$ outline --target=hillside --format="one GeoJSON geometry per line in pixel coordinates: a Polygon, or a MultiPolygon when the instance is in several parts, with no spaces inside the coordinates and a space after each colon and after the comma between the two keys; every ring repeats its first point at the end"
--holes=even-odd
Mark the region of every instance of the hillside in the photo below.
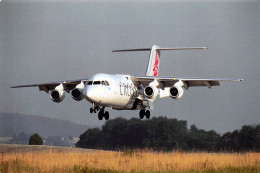
{"type": "Polygon", "coordinates": [[[25,132],[27,134],[37,133],[41,136],[43,137],[54,136],[67,136],[79,137],[80,134],[87,130],[87,129],[91,127],[87,125],[81,125],[70,122],[71,121],[61,120],[55,119],[42,116],[28,115],[16,114],[4,113],[0,113],[0,137],[11,137],[21,132],[25,132]]]}

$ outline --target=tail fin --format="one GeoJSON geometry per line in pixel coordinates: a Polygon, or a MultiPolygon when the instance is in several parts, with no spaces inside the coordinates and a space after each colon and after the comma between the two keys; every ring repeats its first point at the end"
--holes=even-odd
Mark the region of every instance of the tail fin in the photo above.
{"type": "Polygon", "coordinates": [[[186,50],[203,49],[208,49],[205,47],[192,47],[174,48],[160,48],[159,46],[153,45],[152,48],[133,49],[118,50],[114,50],[111,52],[117,52],[134,51],[150,51],[150,55],[148,64],[146,72],[146,76],[158,76],[159,72],[160,56],[160,51],[163,50],[186,50]]]}
{"type": "Polygon", "coordinates": [[[146,76],[158,76],[159,72],[160,58],[160,51],[158,46],[154,45],[150,50],[151,50],[148,64],[146,72],[146,76]]]}

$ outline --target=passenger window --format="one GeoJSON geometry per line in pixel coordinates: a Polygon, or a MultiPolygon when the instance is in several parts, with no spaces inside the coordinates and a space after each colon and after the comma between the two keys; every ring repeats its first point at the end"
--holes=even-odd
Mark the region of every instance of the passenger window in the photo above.
{"type": "Polygon", "coordinates": [[[101,82],[99,81],[95,81],[94,80],[93,85],[100,85],[101,82]]]}
{"type": "Polygon", "coordinates": [[[88,81],[87,85],[92,85],[93,81],[88,81]]]}

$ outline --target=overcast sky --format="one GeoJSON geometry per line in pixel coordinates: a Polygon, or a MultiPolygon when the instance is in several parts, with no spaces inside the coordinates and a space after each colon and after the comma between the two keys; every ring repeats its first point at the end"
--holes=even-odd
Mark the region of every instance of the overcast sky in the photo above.
{"type": "MultiPolygon", "coordinates": [[[[89,125],[100,126],[105,123],[105,120],[99,121],[96,114],[89,114],[91,104],[84,100],[80,102],[74,101],[68,93],[64,101],[58,104],[51,101],[48,94],[41,92],[36,88],[11,89],[10,85],[16,85],[85,78],[91,77],[94,73],[121,73],[139,75],[145,74],[149,53],[145,52],[111,53],[115,49],[125,49],[150,47],[155,44],[161,47],[172,47],[207,46],[209,50],[177,51],[167,51],[161,53],[160,76],[215,78],[244,78],[245,82],[227,82],[221,83],[221,87],[204,88],[190,88],[181,99],[175,100],[168,98],[157,100],[154,105],[155,109],[151,112],[153,116],[164,116],[188,121],[189,125],[194,124],[199,128],[208,130],[213,129],[221,133],[237,129],[246,124],[260,124],[260,25],[260,1],[245,1],[241,0],[233,1],[206,1],[202,0],[198,1],[189,0],[163,1],[65,1],[61,0],[53,1],[1,0],[0,5],[0,112],[40,115],[89,125]]],[[[110,112],[110,118],[121,117],[129,118],[138,117],[139,111],[117,111],[107,108],[110,112]]]]}

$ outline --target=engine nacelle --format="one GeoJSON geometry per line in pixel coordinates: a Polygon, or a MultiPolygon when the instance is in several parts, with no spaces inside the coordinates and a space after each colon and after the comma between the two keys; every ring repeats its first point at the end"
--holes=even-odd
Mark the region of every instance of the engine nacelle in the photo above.
{"type": "Polygon", "coordinates": [[[83,95],[84,89],[78,88],[76,88],[72,90],[71,93],[72,98],[77,101],[81,101],[84,97],[84,93],[83,95]]]}
{"type": "Polygon", "coordinates": [[[178,99],[182,97],[184,93],[184,91],[182,87],[178,86],[174,86],[169,89],[169,93],[170,97],[174,99],[178,99]]]}
{"type": "Polygon", "coordinates": [[[156,98],[158,94],[158,89],[152,86],[148,86],[144,88],[144,94],[147,98],[152,99],[156,98]]]}
{"type": "Polygon", "coordinates": [[[65,95],[64,90],[59,89],[55,89],[51,91],[50,92],[50,96],[51,100],[58,103],[62,101],[65,97],[65,95]]]}

